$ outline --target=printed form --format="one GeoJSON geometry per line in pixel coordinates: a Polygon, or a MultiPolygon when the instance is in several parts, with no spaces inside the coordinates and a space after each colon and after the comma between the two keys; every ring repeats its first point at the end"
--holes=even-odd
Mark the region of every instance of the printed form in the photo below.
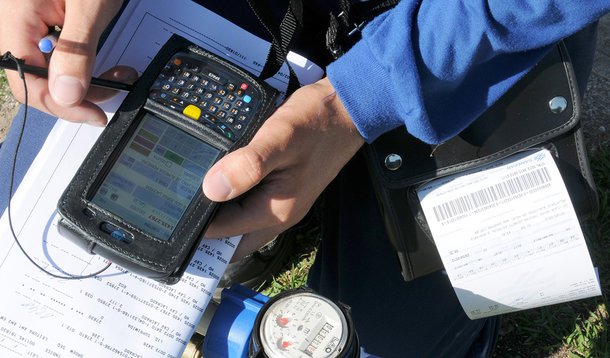
{"type": "Polygon", "coordinates": [[[438,179],[421,187],[418,192],[423,210],[448,275],[464,310],[471,319],[479,318],[600,295],[601,291],[579,223],[560,173],[549,150],[533,150],[521,153],[467,174],[438,179]]]}
{"type": "MultiPolygon", "coordinates": [[[[71,281],[51,278],[34,267],[25,257],[13,240],[6,212],[0,220],[0,282],[2,286],[2,305],[0,309],[0,357],[180,357],[208,303],[239,239],[204,240],[184,276],[177,285],[167,286],[130,273],[115,265],[96,278],[71,281]]],[[[24,248],[38,264],[57,274],[84,275],[98,270],[106,264],[104,258],[87,254],[57,233],[56,202],[101,131],[90,126],[58,121],[12,200],[13,226],[24,248]]],[[[270,44],[246,32],[195,3],[185,0],[172,0],[172,6],[161,0],[131,1],[99,54],[96,73],[118,64],[129,65],[142,72],[161,46],[174,32],[256,73],[260,73],[270,44]]],[[[322,77],[322,69],[294,53],[289,57],[302,83],[310,83],[322,77]]],[[[285,91],[287,74],[285,70],[268,82],[285,91]]],[[[117,108],[120,98],[104,105],[110,114],[117,108]]]]}

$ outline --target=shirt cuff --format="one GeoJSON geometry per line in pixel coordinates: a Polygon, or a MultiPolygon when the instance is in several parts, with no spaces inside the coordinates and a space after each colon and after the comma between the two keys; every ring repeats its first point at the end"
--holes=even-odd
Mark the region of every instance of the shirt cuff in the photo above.
{"type": "Polygon", "coordinates": [[[390,74],[374,60],[374,55],[364,41],[359,41],[345,54],[327,67],[327,76],[336,91],[338,96],[361,135],[369,143],[382,134],[403,124],[402,120],[396,111],[396,99],[394,86],[389,85],[390,74]]]}

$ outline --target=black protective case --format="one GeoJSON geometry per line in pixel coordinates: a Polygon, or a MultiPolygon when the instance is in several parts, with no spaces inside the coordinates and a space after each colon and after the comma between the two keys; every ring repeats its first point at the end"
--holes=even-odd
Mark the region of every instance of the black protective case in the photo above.
{"type": "Polygon", "coordinates": [[[58,202],[58,211],[60,215],[59,230],[61,234],[83,247],[88,253],[100,255],[132,272],[169,284],[177,283],[188,265],[218,205],[204,197],[200,189],[186,211],[175,230],[167,241],[158,239],[138,229],[119,217],[91,203],[89,199],[99,182],[110,168],[111,164],[126,143],[146,109],[155,115],[201,139],[220,150],[219,159],[227,153],[247,144],[264,121],[274,110],[278,92],[267,84],[246,71],[203,50],[180,36],[173,35],[158,53],[126,98],[93,147],[58,202]],[[250,124],[236,141],[232,142],[204,125],[148,99],[148,92],[165,65],[174,54],[181,51],[192,51],[222,65],[248,81],[260,95],[259,107],[250,124]],[[134,240],[130,243],[116,240],[100,229],[100,223],[105,221],[116,223],[134,235],[134,240]]]}
{"type": "Polygon", "coordinates": [[[545,58],[479,118],[460,134],[439,146],[428,145],[409,135],[403,126],[387,133],[363,149],[389,238],[398,255],[403,277],[408,281],[441,269],[443,265],[431,235],[416,193],[419,186],[433,179],[458,173],[490,163],[530,148],[545,148],[551,151],[562,175],[576,212],[581,220],[597,215],[598,207],[597,195],[580,128],[580,98],[569,56],[564,44],[560,43],[549,51],[545,58]],[[384,163],[389,154],[398,154],[402,159],[402,164],[397,170],[389,170],[384,163]],[[566,100],[565,110],[553,114],[550,108],[550,100],[560,97],[566,100]]]}

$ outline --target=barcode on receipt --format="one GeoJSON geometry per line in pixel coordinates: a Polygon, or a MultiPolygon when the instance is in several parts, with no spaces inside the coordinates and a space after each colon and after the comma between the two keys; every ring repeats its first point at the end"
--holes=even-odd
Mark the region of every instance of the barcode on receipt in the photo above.
{"type": "Polygon", "coordinates": [[[546,167],[544,167],[506,180],[499,183],[448,201],[433,207],[433,211],[437,222],[441,222],[486,206],[501,200],[512,197],[523,192],[543,185],[551,181],[551,177],[546,167]]]}

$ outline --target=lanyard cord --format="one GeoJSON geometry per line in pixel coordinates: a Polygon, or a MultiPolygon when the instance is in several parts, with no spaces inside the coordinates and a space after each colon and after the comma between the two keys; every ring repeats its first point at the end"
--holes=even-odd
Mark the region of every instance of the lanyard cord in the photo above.
{"type": "Polygon", "coordinates": [[[28,89],[23,70],[21,66],[23,64],[23,60],[18,59],[9,52],[1,56],[3,60],[9,59],[15,62],[20,77],[23,81],[24,91],[24,104],[23,119],[20,127],[15,150],[12,160],[9,184],[9,196],[7,206],[8,223],[12,235],[15,242],[24,255],[33,265],[46,274],[52,277],[60,279],[73,280],[91,278],[100,274],[109,268],[112,264],[112,262],[108,262],[106,266],[96,272],[86,275],[72,275],[64,272],[66,275],[59,275],[47,270],[38,264],[25,250],[21,244],[15,232],[12,220],[11,207],[11,203],[12,199],[16,166],[20,145],[22,140],[26,124],[28,111],[28,89]]]}

